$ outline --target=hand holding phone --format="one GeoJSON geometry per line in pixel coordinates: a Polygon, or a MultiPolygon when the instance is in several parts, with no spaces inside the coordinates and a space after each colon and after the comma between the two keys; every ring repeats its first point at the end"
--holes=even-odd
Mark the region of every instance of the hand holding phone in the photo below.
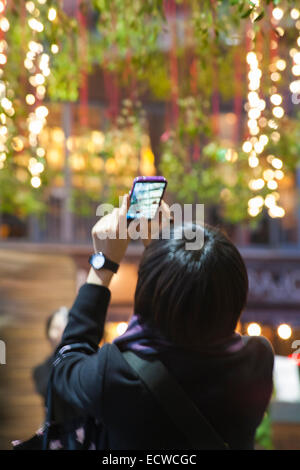
{"type": "Polygon", "coordinates": [[[130,220],[144,218],[150,220],[154,218],[161,203],[167,184],[167,180],[161,176],[147,177],[143,176],[135,177],[130,194],[130,205],[127,214],[127,219],[130,220]]]}

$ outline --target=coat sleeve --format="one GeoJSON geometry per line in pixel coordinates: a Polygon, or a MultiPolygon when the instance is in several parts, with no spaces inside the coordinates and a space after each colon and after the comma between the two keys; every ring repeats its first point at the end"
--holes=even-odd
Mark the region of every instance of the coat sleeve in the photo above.
{"type": "Polygon", "coordinates": [[[103,407],[103,394],[108,344],[100,348],[98,346],[103,336],[105,319],[110,297],[110,292],[106,287],[89,284],[84,284],[80,289],[76,299],[69,313],[69,320],[63,335],[61,344],[57,348],[53,365],[52,385],[55,393],[67,403],[85,414],[101,419],[103,407]]]}

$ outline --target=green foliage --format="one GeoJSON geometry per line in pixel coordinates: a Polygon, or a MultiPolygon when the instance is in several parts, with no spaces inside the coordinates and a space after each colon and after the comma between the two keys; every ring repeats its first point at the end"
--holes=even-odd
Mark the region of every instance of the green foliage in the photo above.
{"type": "Polygon", "coordinates": [[[140,66],[147,61],[148,55],[157,50],[157,38],[163,27],[164,20],[162,0],[136,0],[133,2],[129,0],[93,0],[92,4],[95,10],[99,15],[99,20],[97,23],[97,28],[100,38],[99,45],[102,50],[102,57],[104,62],[112,67],[119,63],[121,58],[126,58],[129,53],[140,66]]]}
{"type": "Polygon", "coordinates": [[[103,137],[103,143],[97,144],[96,140],[93,146],[93,133],[85,133],[81,138],[81,144],[74,149],[74,153],[85,157],[85,167],[80,171],[75,172],[80,181],[80,187],[73,186],[71,209],[82,215],[90,215],[94,212],[91,203],[103,200],[114,205],[119,205],[119,196],[127,193],[132,184],[133,178],[138,174],[141,163],[141,148],[149,146],[146,117],[140,102],[133,102],[127,99],[123,101],[121,110],[115,123],[109,123],[104,134],[100,133],[103,137]]]}
{"type": "MultiPolygon", "coordinates": [[[[244,42],[245,26],[251,19],[256,30],[263,30],[264,25],[270,26],[267,9],[269,5],[278,5],[280,0],[263,0],[258,8],[250,0],[187,0],[176,0],[181,20],[169,17],[164,0],[82,0],[80,6],[82,13],[92,21],[93,27],[88,29],[85,54],[82,48],[83,41],[78,16],[68,17],[59,0],[51,0],[39,5],[40,19],[46,27],[37,37],[29,28],[23,1],[10,2],[7,15],[11,26],[5,35],[8,46],[8,60],[1,78],[8,84],[16,112],[9,126],[8,156],[4,167],[0,172],[0,195],[2,208],[6,211],[28,213],[42,211],[47,194],[47,188],[54,176],[48,168],[44,175],[42,188],[37,190],[30,187],[30,175],[20,171],[11,142],[15,135],[27,137],[26,121],[28,110],[23,100],[27,92],[28,73],[23,64],[29,40],[37,39],[51,57],[51,74],[47,80],[47,99],[54,101],[77,101],[82,71],[89,72],[96,66],[114,71],[123,92],[130,95],[124,73],[130,66],[130,73],[136,80],[136,94],[150,96],[151,100],[171,101],[174,106],[179,105],[179,118],[173,124],[162,144],[161,170],[169,180],[169,187],[183,203],[199,201],[219,206],[224,218],[236,222],[245,218],[250,193],[248,186],[250,175],[246,155],[237,148],[238,156],[237,161],[227,161],[226,156],[227,148],[213,134],[210,122],[212,94],[217,91],[221,100],[229,102],[237,91],[233,74],[235,55],[245,56],[244,42]],[[170,49],[175,50],[178,69],[178,79],[176,84],[169,57],[170,49]],[[52,23],[47,20],[49,7],[56,7],[58,17],[52,23]],[[59,54],[51,54],[51,44],[58,44],[59,54]],[[197,71],[191,78],[190,67],[193,60],[197,71]],[[171,93],[177,87],[176,99],[171,93]],[[175,31],[175,40],[170,31],[175,31]]],[[[120,114],[117,123],[108,122],[105,149],[102,155],[86,155],[86,149],[80,148],[81,154],[90,162],[96,158],[102,158],[104,167],[100,177],[102,194],[111,201],[129,185],[129,180],[138,170],[138,162],[131,168],[120,165],[118,171],[109,173],[106,160],[115,158],[115,146],[130,128],[138,154],[140,149],[142,130],[146,127],[145,117],[139,112],[128,127],[127,116],[120,114]]],[[[268,152],[285,156],[286,170],[293,171],[299,161],[300,129],[297,120],[291,122],[282,120],[281,139],[277,144],[270,141],[268,152]]],[[[83,214],[87,213],[88,200],[99,198],[99,189],[87,189],[84,195],[74,186],[73,207],[83,214]]],[[[90,181],[95,169],[88,163],[80,176],[90,181]]],[[[28,156],[31,148],[24,147],[24,154],[28,156]]],[[[241,89],[244,97],[246,92],[244,83],[241,89]]],[[[288,0],[287,4],[293,5],[293,0],[288,0]]],[[[266,82],[264,92],[270,86],[266,82]]]]}
{"type": "Polygon", "coordinates": [[[300,112],[298,112],[294,118],[286,118],[281,120],[281,137],[279,142],[274,143],[270,142],[268,149],[270,154],[278,155],[283,157],[284,163],[284,169],[289,172],[294,172],[295,168],[297,168],[300,162],[300,112]]]}
{"type": "Polygon", "coordinates": [[[42,213],[46,208],[42,199],[38,195],[38,191],[34,193],[26,182],[21,183],[16,176],[13,168],[8,168],[7,166],[0,171],[0,204],[2,213],[14,213],[22,217],[35,213],[34,214],[42,213]]]}
{"type": "Polygon", "coordinates": [[[266,450],[273,450],[274,446],[272,440],[271,423],[270,414],[268,410],[264,415],[263,419],[256,431],[255,441],[256,445],[259,449],[266,450]]]}
{"type": "Polygon", "coordinates": [[[51,73],[48,83],[48,93],[50,98],[55,101],[76,101],[78,98],[78,91],[80,71],[78,55],[75,47],[73,41],[66,37],[61,45],[61,52],[53,58],[51,73]]]}
{"type": "Polygon", "coordinates": [[[247,162],[247,158],[244,153],[235,156],[234,161],[227,161],[227,149],[222,146],[220,142],[211,140],[212,131],[206,117],[206,109],[209,104],[202,100],[200,105],[200,101],[193,96],[180,101],[180,118],[176,129],[166,135],[163,150],[160,169],[169,182],[168,188],[175,195],[177,200],[183,203],[201,203],[219,206],[222,216],[230,222],[236,222],[244,219],[247,213],[247,203],[251,193],[248,187],[249,173],[247,162]],[[201,140],[200,136],[205,136],[206,140],[201,140]]]}

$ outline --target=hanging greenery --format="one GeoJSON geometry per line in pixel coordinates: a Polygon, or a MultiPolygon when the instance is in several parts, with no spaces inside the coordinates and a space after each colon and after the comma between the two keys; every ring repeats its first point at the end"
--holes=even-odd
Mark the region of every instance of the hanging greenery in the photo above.
{"type": "MultiPolygon", "coordinates": [[[[63,184],[62,170],[52,170],[50,151],[43,139],[43,129],[47,128],[47,102],[82,101],[86,84],[83,77],[99,66],[108,75],[108,88],[119,86],[119,94],[111,88],[112,102],[106,125],[100,130],[82,126],[79,143],[71,156],[75,209],[80,192],[79,180],[85,183],[87,199],[97,199],[101,196],[111,200],[128,187],[133,176],[140,172],[153,173],[153,155],[145,116],[120,105],[121,96],[136,99],[146,95],[154,101],[165,102],[167,111],[161,143],[160,170],[169,180],[169,188],[182,201],[199,201],[220,206],[220,215],[235,222],[252,215],[248,205],[257,193],[249,185],[250,178],[258,180],[272,162],[267,160],[269,154],[284,157],[284,170],[291,173],[298,163],[298,124],[285,117],[280,123],[280,139],[273,139],[274,129],[263,129],[268,142],[256,168],[249,166],[249,152],[244,150],[242,138],[254,145],[255,136],[250,136],[242,121],[243,107],[248,94],[246,53],[260,49],[257,54],[260,69],[267,75],[271,61],[278,60],[263,50],[270,44],[270,30],[280,42],[284,30],[271,11],[279,7],[288,14],[293,5],[293,1],[263,0],[163,0],[105,0],[81,1],[77,9],[67,10],[62,2],[41,0],[6,2],[0,0],[6,6],[0,15],[0,52],[6,56],[5,63],[0,61],[2,86],[13,109],[0,107],[1,126],[7,129],[0,161],[0,199],[3,210],[25,214],[43,210],[52,185],[63,184]],[[219,134],[222,108],[235,116],[234,136],[230,139],[219,134]],[[103,132],[105,145],[102,153],[87,150],[89,141],[97,131],[103,132]],[[130,152],[124,160],[117,158],[119,146],[127,140],[135,152],[134,158],[130,152]],[[136,121],[128,125],[129,116],[136,121]],[[76,170],[80,160],[85,163],[76,170]],[[96,182],[95,167],[99,175],[96,182]]],[[[297,28],[292,30],[288,19],[283,26],[289,31],[282,40],[288,47],[296,42],[297,28]]],[[[278,84],[263,80],[259,91],[261,98],[284,80],[280,75],[278,84]]],[[[271,192],[265,183],[259,194],[264,199],[271,192]]],[[[270,106],[264,113],[265,120],[273,119],[270,106]]],[[[67,142],[60,144],[63,153],[67,142]]]]}
{"type": "Polygon", "coordinates": [[[99,194],[105,200],[117,205],[119,202],[118,197],[128,191],[137,172],[150,175],[155,174],[154,157],[151,148],[145,113],[140,102],[136,102],[126,99],[122,104],[119,115],[114,123],[110,122],[102,132],[92,131],[81,136],[73,136],[68,139],[68,147],[70,151],[70,164],[73,171],[73,186],[72,205],[74,209],[84,215],[91,214],[91,201],[99,202],[99,194]],[[84,196],[81,192],[84,187],[84,196]]]}

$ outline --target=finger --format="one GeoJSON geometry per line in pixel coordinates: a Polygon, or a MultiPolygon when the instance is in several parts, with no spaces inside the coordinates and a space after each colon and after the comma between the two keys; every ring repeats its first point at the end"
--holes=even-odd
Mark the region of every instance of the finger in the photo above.
{"type": "Polygon", "coordinates": [[[171,218],[170,214],[170,210],[168,205],[162,200],[159,207],[153,220],[157,221],[160,223],[164,220],[168,220],[171,218]]]}
{"type": "Polygon", "coordinates": [[[120,216],[125,216],[127,213],[129,206],[129,195],[127,194],[125,194],[122,199],[122,201],[119,213],[120,216]]]}
{"type": "Polygon", "coordinates": [[[114,208],[112,212],[111,226],[114,231],[117,228],[119,219],[120,209],[118,208],[114,208]]]}
{"type": "Polygon", "coordinates": [[[122,200],[120,208],[118,211],[117,230],[118,235],[122,238],[127,238],[128,234],[127,229],[127,213],[129,205],[129,197],[127,194],[122,197],[122,200]]]}
{"type": "Polygon", "coordinates": [[[171,213],[169,205],[162,200],[161,203],[161,211],[164,217],[165,217],[169,219],[171,219],[171,213]]]}
{"type": "Polygon", "coordinates": [[[151,220],[149,220],[143,215],[138,219],[137,220],[140,225],[140,229],[142,228],[145,233],[145,228],[147,228],[147,235],[150,231],[151,220]]]}
{"type": "Polygon", "coordinates": [[[140,223],[140,220],[138,219],[132,219],[129,224],[128,227],[128,235],[130,239],[132,234],[132,233],[136,231],[137,230],[140,223]]]}

